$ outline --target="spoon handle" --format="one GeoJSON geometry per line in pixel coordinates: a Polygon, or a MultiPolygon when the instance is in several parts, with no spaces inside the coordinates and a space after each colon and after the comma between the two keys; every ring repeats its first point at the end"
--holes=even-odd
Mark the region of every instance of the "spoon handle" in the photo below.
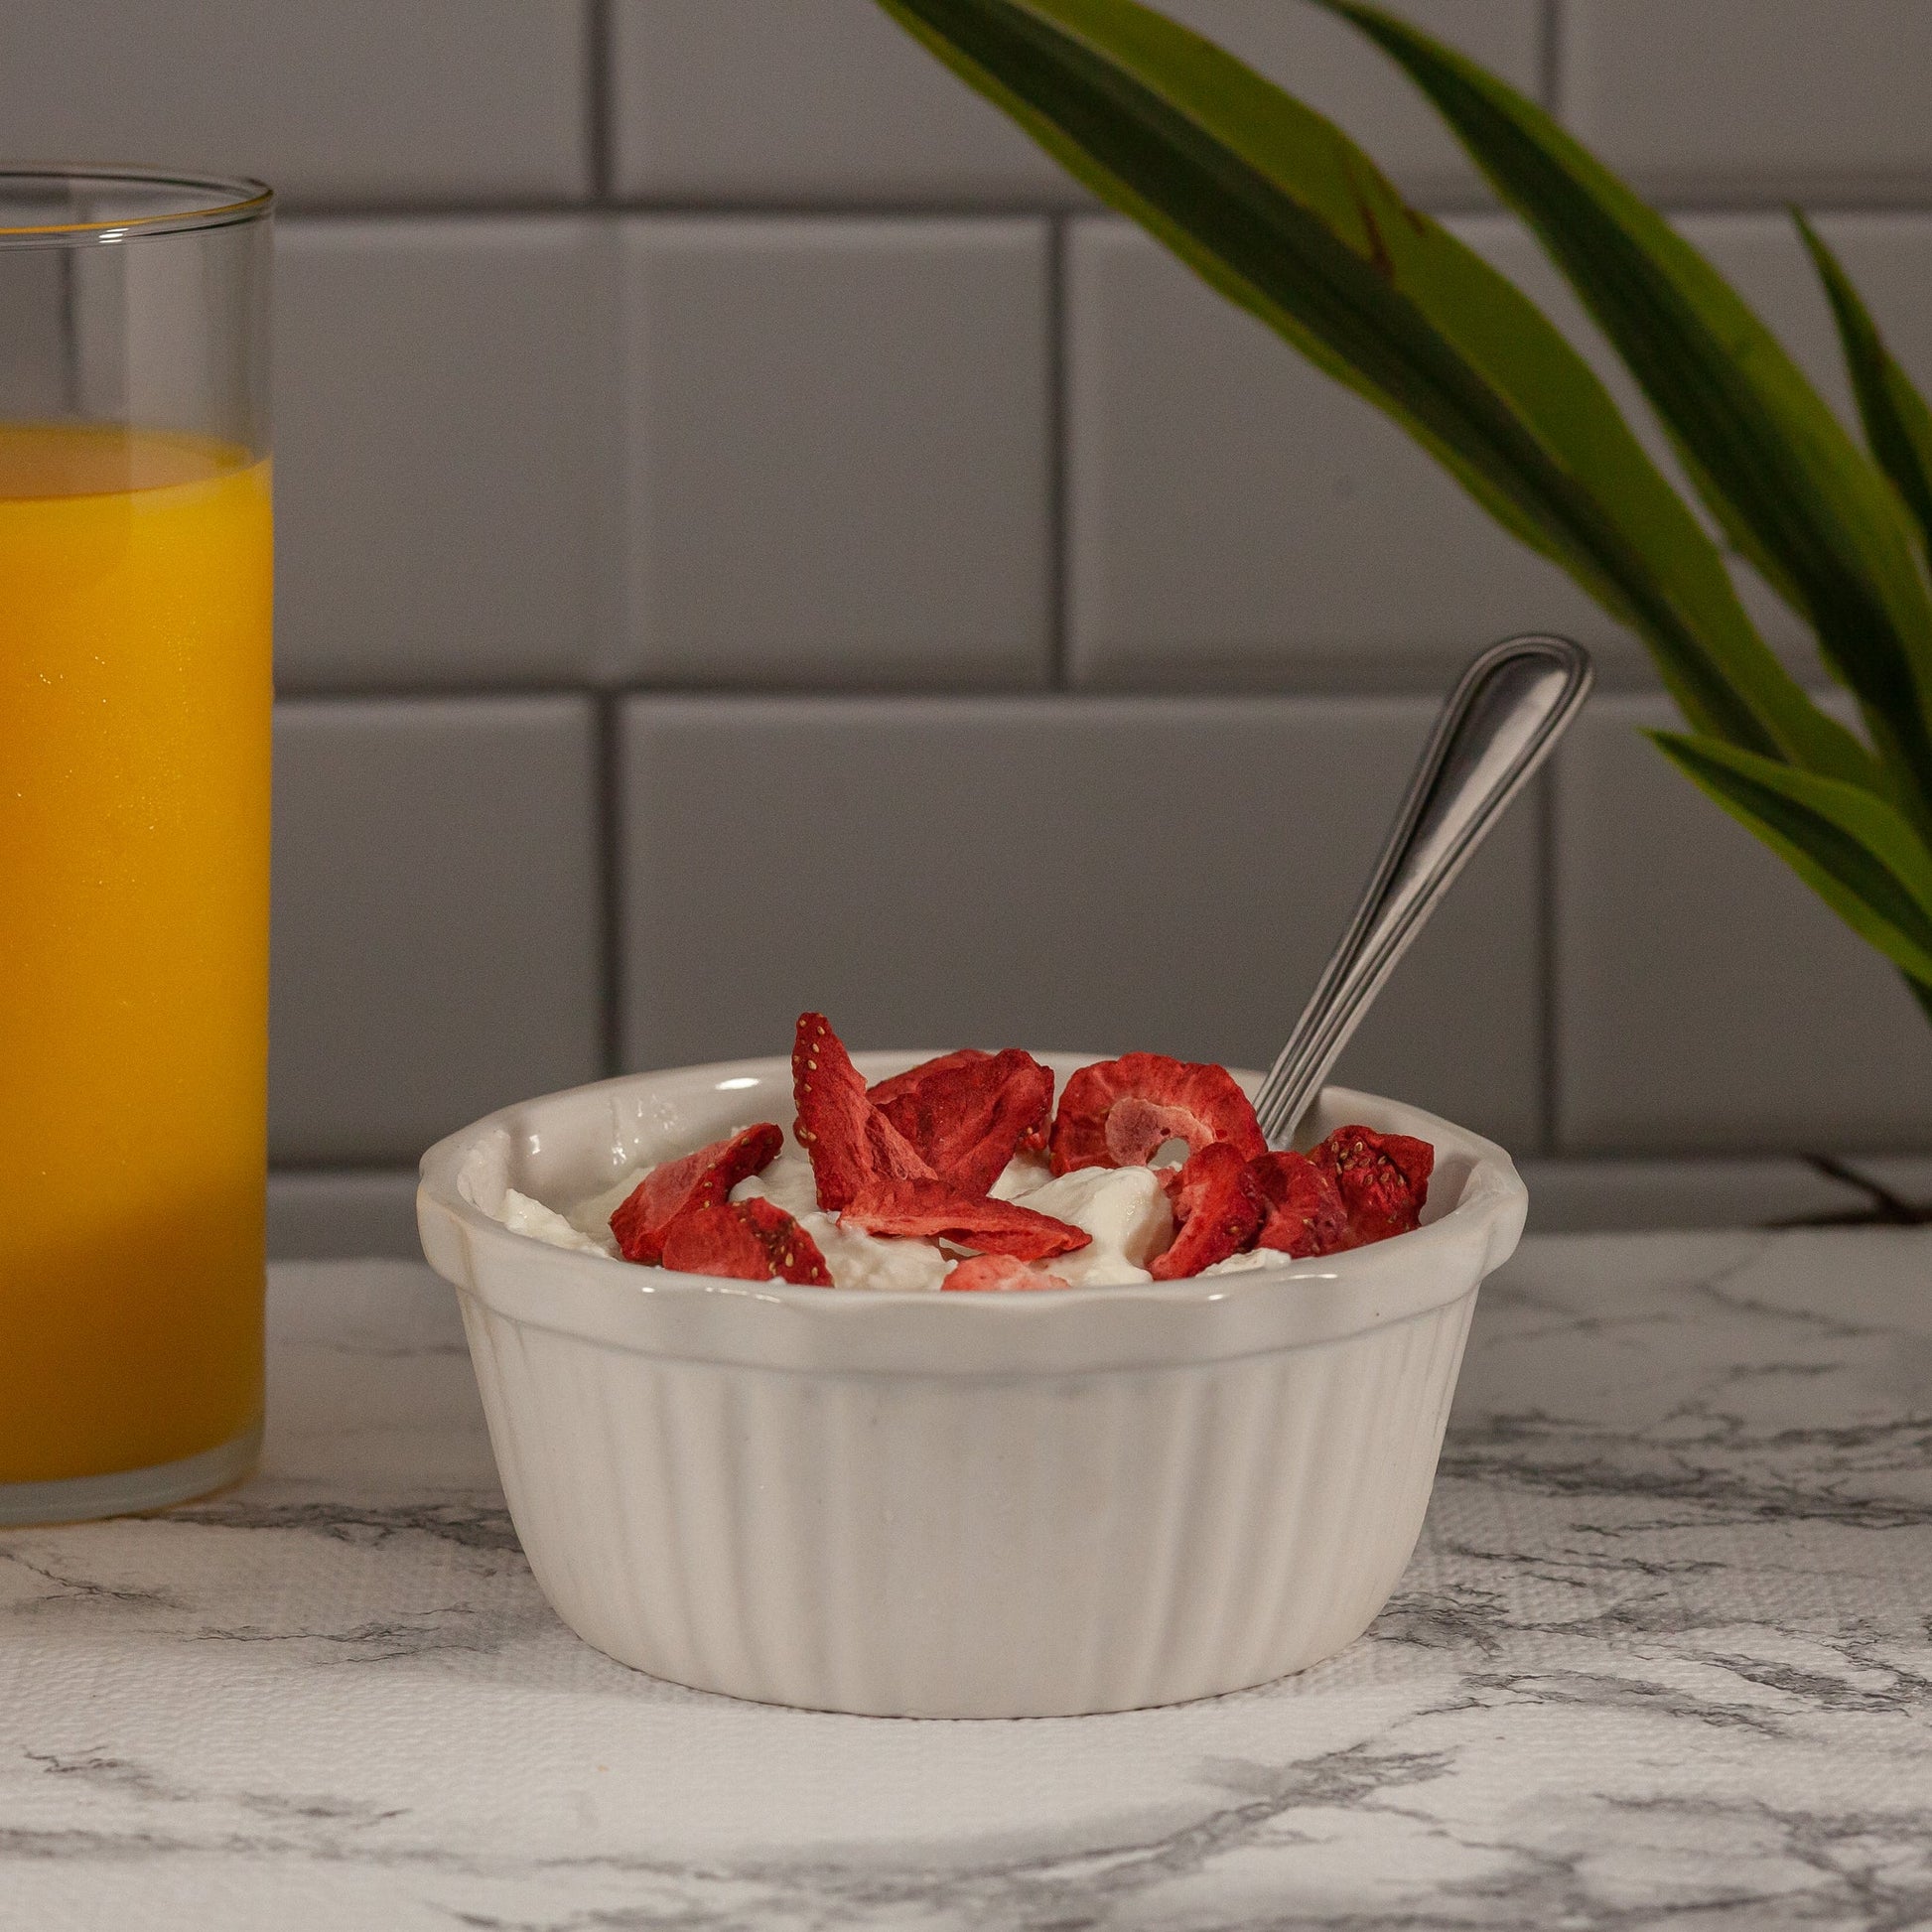
{"type": "Polygon", "coordinates": [[[1362,900],[1256,1099],[1259,1122],[1270,1147],[1286,1147],[1372,1000],[1467,859],[1554,746],[1588,694],[1594,671],[1585,649],[1562,636],[1531,634],[1503,641],[1473,659],[1443,708],[1362,900]]]}

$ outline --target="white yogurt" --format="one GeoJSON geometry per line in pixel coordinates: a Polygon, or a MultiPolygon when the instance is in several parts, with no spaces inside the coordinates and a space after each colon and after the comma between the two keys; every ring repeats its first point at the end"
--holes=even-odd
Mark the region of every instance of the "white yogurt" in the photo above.
{"type": "MultiPolygon", "coordinates": [[[[1173,1219],[1156,1169],[1083,1169],[1054,1179],[1045,1162],[1023,1156],[1011,1162],[990,1190],[995,1198],[1014,1202],[1081,1228],[1091,1237],[1089,1246],[1035,1265],[1072,1286],[1125,1285],[1150,1281],[1147,1263],[1173,1239],[1173,1219]]],[[[846,1225],[817,1205],[815,1179],[808,1158],[789,1144],[765,1169],[733,1188],[730,1200],[767,1199],[793,1216],[818,1247],[836,1286],[843,1289],[901,1292],[938,1291],[962,1254],[960,1248],[938,1241],[880,1237],[846,1225]]],[[[651,1169],[641,1166],[564,1214],[514,1190],[506,1190],[498,1218],[513,1231],[564,1249],[613,1256],[619,1251],[609,1229],[610,1217],[651,1169]]],[[[1265,1265],[1243,1255],[1235,1260],[1250,1265],[1265,1265]]]]}
{"type": "Polygon", "coordinates": [[[1089,1246],[1038,1264],[1070,1286],[1115,1286],[1151,1281],[1146,1263],[1172,1243],[1173,1228],[1173,1215],[1156,1171],[1143,1167],[1113,1169],[1094,1167],[1047,1179],[1013,1197],[1017,1204],[1083,1228],[1092,1238],[1089,1246]]]}
{"type": "Polygon", "coordinates": [[[618,1251],[610,1226],[611,1216],[635,1189],[640,1180],[652,1170],[650,1164],[629,1169],[621,1178],[599,1193],[564,1211],[563,1217],[570,1226],[580,1233],[608,1244],[607,1251],[615,1255],[618,1251]]]}
{"type": "Polygon", "coordinates": [[[1013,1202],[1051,1179],[1050,1168],[1044,1160],[1029,1155],[1020,1155],[1010,1161],[989,1190],[990,1197],[1013,1202]]]}
{"type": "Polygon", "coordinates": [[[1291,1259],[1286,1253],[1271,1249],[1257,1248],[1229,1256],[1200,1270],[1195,1278],[1248,1272],[1256,1269],[1287,1264],[1291,1259]]]}
{"type": "Polygon", "coordinates": [[[498,1218],[512,1231],[563,1249],[612,1256],[617,1254],[616,1241],[607,1232],[601,1242],[543,1203],[512,1189],[506,1189],[498,1218]]]}
{"type": "Polygon", "coordinates": [[[817,1198],[815,1175],[807,1156],[787,1146],[758,1174],[750,1177],[733,1189],[729,1198],[735,1202],[751,1198],[765,1198],[800,1220],[809,1214],[821,1214],[817,1198]]]}
{"type": "Polygon", "coordinates": [[[883,1238],[842,1226],[837,1217],[817,1207],[813,1171],[805,1155],[786,1149],[759,1174],[748,1178],[731,1191],[732,1202],[764,1197],[791,1214],[817,1245],[836,1286],[843,1289],[906,1292],[937,1291],[953,1260],[938,1244],[919,1239],[883,1238]]]}

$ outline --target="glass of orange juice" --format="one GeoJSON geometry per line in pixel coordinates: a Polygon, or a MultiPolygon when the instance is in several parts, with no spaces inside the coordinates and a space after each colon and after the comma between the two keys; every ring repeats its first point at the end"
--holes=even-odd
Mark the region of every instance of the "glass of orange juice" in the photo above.
{"type": "Polygon", "coordinates": [[[266,377],[270,196],[259,184],[77,169],[0,169],[0,1524],[68,1520],[153,1507],[219,1488],[253,1468],[261,1428],[271,684],[271,521],[266,377]]]}

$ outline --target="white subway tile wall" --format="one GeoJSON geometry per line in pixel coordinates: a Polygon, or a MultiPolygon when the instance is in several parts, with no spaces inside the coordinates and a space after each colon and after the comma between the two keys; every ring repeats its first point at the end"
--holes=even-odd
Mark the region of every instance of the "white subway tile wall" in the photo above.
{"type": "Polygon", "coordinates": [[[0,12],[0,135],[7,157],[132,163],[245,174],[269,181],[291,204],[502,206],[585,202],[595,191],[590,91],[596,87],[591,0],[7,0],[0,12]]]}
{"type": "MultiPolygon", "coordinates": [[[[422,1145],[493,1104],[636,1064],[783,1048],[797,1007],[822,1004],[864,1044],[1034,1041],[1263,1059],[1293,1018],[1392,808],[1436,691],[1495,634],[1554,625],[1601,648],[1608,690],[1395,980],[1344,1070],[1494,1131],[1533,1164],[1545,1225],[1823,1212],[1856,1198],[1799,1157],[1882,1154],[1898,1187],[1931,1184],[1932,1039],[1896,980],[1635,735],[1665,717],[1644,659],[1556,572],[1509,542],[1409,443],[1107,212],[862,0],[13,0],[0,11],[0,139],[8,151],[258,172],[282,189],[277,375],[281,674],[273,1067],[274,1238],[286,1252],[406,1244],[409,1166],[422,1145]]],[[[1672,207],[1847,408],[1827,316],[1777,205],[1817,206],[1911,371],[1932,382],[1932,10],[1913,0],[1414,0],[1404,10],[1541,97],[1672,207]]],[[[1545,265],[1382,57],[1301,0],[1173,0],[1173,11],[1335,116],[1414,194],[1532,290],[1630,395],[1545,265]]],[[[1803,633],[1753,591],[1781,647],[1803,633]]]]}
{"type": "MultiPolygon", "coordinates": [[[[1149,1043],[1181,1056],[1256,1066],[1271,1059],[1349,911],[1436,709],[1420,698],[638,698],[625,701],[620,755],[623,1063],[646,1067],[785,1049],[800,1007],[824,1009],[858,1045],[988,1039],[1109,1052],[1149,1043]]],[[[1507,819],[1467,872],[1368,1020],[1338,1077],[1375,1091],[1393,1087],[1452,1117],[1481,1120],[1512,1145],[1537,1146],[1541,1133],[1542,962],[1535,808],[1507,819]]]]}
{"type": "Polygon", "coordinates": [[[1621,695],[1598,699],[1573,730],[1557,775],[1555,860],[1557,1142],[1575,1152],[1674,1152],[1687,1149],[1779,1150],[1795,1145],[1873,1151],[1932,1146],[1932,1036],[1902,978],[1847,927],[1770,852],[1693,791],[1638,733],[1677,722],[1660,699],[1621,695]]]}
{"type": "Polygon", "coordinates": [[[623,530],[628,605],[618,669],[622,677],[691,685],[1045,686],[1051,673],[1049,230],[1042,220],[721,216],[626,219],[622,225],[622,421],[627,452],[623,530]]]}
{"type": "Polygon", "coordinates": [[[1560,0],[1560,30],[1564,39],[1561,102],[1580,136],[1647,190],[1674,197],[1775,205],[1794,198],[1825,204],[1865,201],[1924,204],[1932,179],[1932,116],[1928,116],[1927,83],[1932,71],[1932,9],[1919,0],[1560,0]]]}
{"type": "MultiPolygon", "coordinates": [[[[1257,320],[1229,305],[1134,225],[1098,214],[1069,223],[1067,263],[1068,663],[1078,687],[1264,688],[1316,681],[1342,688],[1443,688],[1471,653],[1472,641],[1530,628],[1555,628],[1589,644],[1620,649],[1615,626],[1554,566],[1510,538],[1384,415],[1293,353],[1257,320]]],[[[1503,229],[1501,216],[1475,217],[1477,231],[1503,229]]]]}
{"type": "Polygon", "coordinates": [[[603,867],[599,854],[598,717],[589,696],[293,699],[279,707],[275,751],[275,892],[272,941],[270,1141],[273,1161],[307,1167],[412,1161],[431,1140],[514,1092],[532,1093],[597,1077],[604,1063],[603,867]]]}
{"type": "Polygon", "coordinates": [[[589,215],[528,214],[502,217],[289,218],[278,228],[275,359],[278,679],[283,690],[591,683],[612,654],[611,546],[620,522],[613,246],[608,226],[589,215]]]}
{"type": "Polygon", "coordinates": [[[1082,192],[998,110],[961,84],[869,0],[616,0],[611,11],[612,185],[619,198],[660,205],[797,207],[1059,206],[1082,200],[1082,192]]]}

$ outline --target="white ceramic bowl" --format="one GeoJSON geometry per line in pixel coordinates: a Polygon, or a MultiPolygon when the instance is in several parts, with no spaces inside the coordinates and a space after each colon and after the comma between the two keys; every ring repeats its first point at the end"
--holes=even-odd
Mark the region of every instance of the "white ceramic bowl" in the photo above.
{"type": "MultiPolygon", "coordinates": [[[[1349,1644],[1378,1613],[1410,1557],[1422,1522],[1478,1284],[1515,1249],[1527,1194],[1503,1150],[1415,1108],[1334,1088],[1319,1103],[1317,1133],[1351,1120],[1432,1140],[1438,1154],[1425,1227],[1333,1258],[1178,1283],[1011,1294],[878,1294],[646,1271],[515,1236],[490,1217],[507,1185],[555,1204],[585,1198],[633,1164],[685,1152],[752,1120],[791,1121],[790,1066],[775,1057],[626,1077],[510,1107],[442,1142],[424,1158],[418,1221],[428,1261],[457,1287],[497,1464],[514,1524],[541,1589],[571,1628],[616,1659],[683,1685],[779,1704],[865,1714],[961,1717],[1073,1715],[1165,1704],[1247,1687],[1311,1665],[1349,1644]]],[[[856,1064],[873,1081],[927,1055],[865,1052],[856,1064]]],[[[1060,1078],[1098,1055],[1041,1054],[1060,1078]]]]}

